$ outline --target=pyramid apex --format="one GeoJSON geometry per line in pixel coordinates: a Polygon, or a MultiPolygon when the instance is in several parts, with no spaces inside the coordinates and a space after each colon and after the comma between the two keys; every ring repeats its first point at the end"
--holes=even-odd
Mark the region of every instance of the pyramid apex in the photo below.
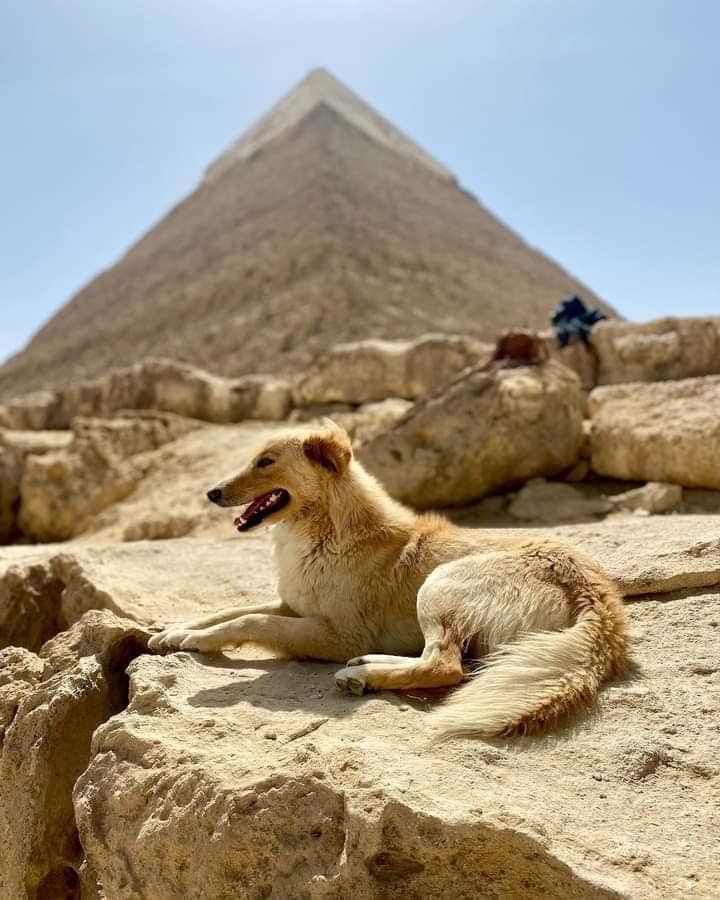
{"type": "Polygon", "coordinates": [[[249,157],[261,147],[298,123],[318,106],[322,104],[330,107],[353,126],[366,134],[370,138],[430,169],[440,176],[455,181],[455,176],[448,169],[429,155],[346,86],[324,67],[317,67],[310,70],[301,81],[214,162],[206,171],[206,180],[210,180],[222,174],[239,161],[249,157]]]}

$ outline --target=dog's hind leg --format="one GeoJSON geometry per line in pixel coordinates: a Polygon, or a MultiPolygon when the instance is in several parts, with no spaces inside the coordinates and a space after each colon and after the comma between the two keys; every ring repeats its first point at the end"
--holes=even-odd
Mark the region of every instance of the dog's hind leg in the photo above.
{"type": "Polygon", "coordinates": [[[336,673],[335,680],[339,688],[359,695],[368,690],[403,690],[449,686],[461,682],[463,675],[461,647],[439,622],[434,622],[423,629],[425,640],[425,647],[421,657],[398,657],[372,654],[351,660],[346,667],[336,673]]]}

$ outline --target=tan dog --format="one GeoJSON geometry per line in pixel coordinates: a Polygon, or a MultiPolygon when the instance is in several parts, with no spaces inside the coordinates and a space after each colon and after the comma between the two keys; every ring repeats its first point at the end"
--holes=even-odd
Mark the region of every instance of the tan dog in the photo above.
{"type": "Polygon", "coordinates": [[[628,642],[626,620],[620,594],[600,568],[582,553],[561,544],[456,527],[436,514],[417,515],[391,499],[353,457],[348,435],[331,423],[320,429],[292,430],[270,441],[241,472],[207,493],[219,506],[246,506],[234,523],[242,533],[263,523],[274,524],[280,600],[271,604],[225,610],[186,625],[170,627],[150,640],[150,649],[217,651],[252,640],[295,656],[347,662],[335,676],[340,688],[359,694],[366,690],[431,688],[456,684],[464,680],[463,659],[484,659],[484,666],[434,714],[440,735],[490,735],[538,732],[594,698],[602,680],[623,670],[628,642]]]}

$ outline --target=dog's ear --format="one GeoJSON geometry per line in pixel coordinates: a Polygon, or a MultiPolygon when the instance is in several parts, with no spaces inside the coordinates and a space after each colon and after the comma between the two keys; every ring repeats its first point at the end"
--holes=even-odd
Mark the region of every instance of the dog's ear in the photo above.
{"type": "Polygon", "coordinates": [[[303,449],[306,457],[310,460],[321,465],[329,471],[335,474],[343,474],[347,469],[352,458],[352,449],[349,437],[345,431],[331,422],[332,427],[312,435],[303,442],[303,449]]]}

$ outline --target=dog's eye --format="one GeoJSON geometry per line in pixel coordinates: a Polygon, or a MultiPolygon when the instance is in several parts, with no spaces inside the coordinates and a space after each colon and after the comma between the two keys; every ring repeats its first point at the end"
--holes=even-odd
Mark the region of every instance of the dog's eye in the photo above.
{"type": "Polygon", "coordinates": [[[262,457],[257,461],[256,466],[258,468],[263,468],[272,465],[274,462],[274,460],[268,457],[262,457]]]}

